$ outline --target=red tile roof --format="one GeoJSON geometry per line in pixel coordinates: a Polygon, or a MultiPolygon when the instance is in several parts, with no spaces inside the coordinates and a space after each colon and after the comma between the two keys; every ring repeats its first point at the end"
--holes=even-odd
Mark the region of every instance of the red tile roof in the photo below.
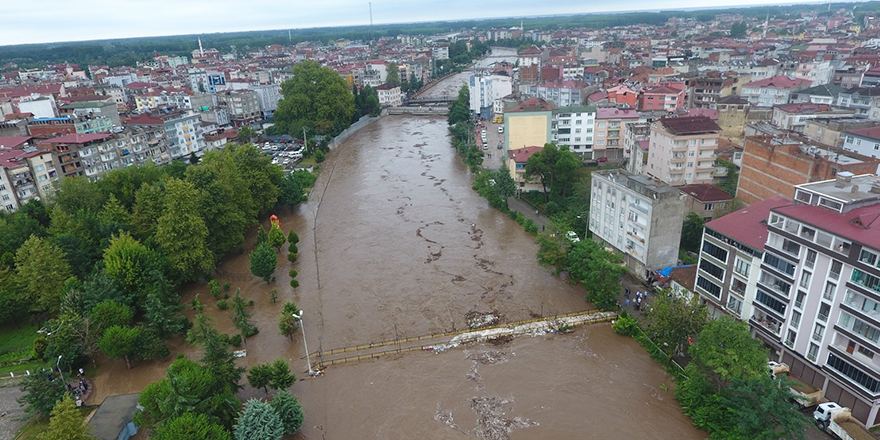
{"type": "Polygon", "coordinates": [[[7,137],[0,137],[0,146],[4,147],[13,148],[17,147],[27,142],[32,137],[28,136],[9,136],[7,137]]]}
{"type": "Polygon", "coordinates": [[[55,144],[58,143],[81,144],[91,142],[104,140],[111,137],[111,134],[107,133],[96,133],[94,134],[71,134],[49,139],[46,140],[46,142],[55,144]]]}
{"type": "Polygon", "coordinates": [[[701,202],[715,202],[731,200],[733,197],[725,191],[711,184],[696,184],[679,187],[679,190],[701,202]]]}
{"type": "Polygon", "coordinates": [[[877,127],[872,127],[866,128],[850,131],[848,133],[859,136],[876,140],[880,140],[880,126],[875,126],[877,127]]]}
{"type": "Polygon", "coordinates": [[[558,108],[557,106],[537,97],[533,97],[517,104],[517,105],[505,110],[505,113],[512,112],[523,112],[546,111],[551,111],[558,108]]]}
{"type": "Polygon", "coordinates": [[[508,151],[509,158],[514,160],[516,164],[517,163],[526,163],[528,159],[536,153],[543,150],[543,147],[531,146],[508,151]]]}
{"type": "Polygon", "coordinates": [[[688,265],[690,266],[685,266],[673,268],[670,272],[669,277],[685,288],[692,292],[694,291],[695,280],[697,272],[697,265],[688,265]]]}
{"type": "Polygon", "coordinates": [[[625,109],[609,108],[606,107],[602,108],[596,108],[596,119],[638,119],[640,114],[634,109],[625,109]]]}
{"type": "Polygon", "coordinates": [[[688,117],[666,118],[662,118],[660,121],[663,126],[674,135],[687,135],[716,132],[720,132],[721,130],[717,123],[705,116],[686,116],[688,117]]]}
{"type": "Polygon", "coordinates": [[[848,239],[868,246],[874,249],[880,249],[880,203],[854,209],[842,214],[823,207],[812,205],[797,205],[785,206],[773,209],[773,211],[848,239]]]}
{"type": "Polygon", "coordinates": [[[783,207],[791,204],[791,200],[782,196],[774,196],[707,223],[705,226],[759,251],[763,251],[768,234],[766,222],[772,209],[783,207]]]}
{"type": "Polygon", "coordinates": [[[780,88],[785,89],[812,83],[808,80],[800,78],[793,79],[783,75],[778,75],[773,77],[750,82],[743,85],[742,87],[763,87],[780,88]]]}

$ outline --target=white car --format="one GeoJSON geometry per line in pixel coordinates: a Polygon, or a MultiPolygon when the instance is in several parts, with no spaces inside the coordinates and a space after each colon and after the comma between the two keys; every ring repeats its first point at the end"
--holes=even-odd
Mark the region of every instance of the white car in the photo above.
{"type": "Polygon", "coordinates": [[[504,128],[503,126],[499,126],[498,129],[498,133],[504,133],[504,128]]]}
{"type": "Polygon", "coordinates": [[[577,234],[573,231],[570,231],[566,232],[565,237],[567,240],[573,244],[578,242],[581,240],[580,239],[577,234]]]}

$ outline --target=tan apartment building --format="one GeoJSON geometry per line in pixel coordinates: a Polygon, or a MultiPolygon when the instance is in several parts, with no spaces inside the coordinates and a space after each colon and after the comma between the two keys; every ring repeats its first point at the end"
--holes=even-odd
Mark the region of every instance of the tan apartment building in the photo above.
{"type": "Polygon", "coordinates": [[[793,198],[796,185],[833,179],[841,172],[850,172],[856,175],[871,174],[876,172],[880,160],[837,148],[812,142],[807,139],[786,134],[777,136],[764,135],[747,137],[745,141],[743,159],[737,191],[737,198],[750,205],[777,195],[793,198]]]}
{"type": "Polygon", "coordinates": [[[650,143],[648,165],[645,171],[648,175],[658,179],[672,186],[693,185],[713,182],[715,167],[715,151],[721,127],[709,118],[704,116],[693,117],[663,118],[651,123],[650,143]]]}
{"type": "Polygon", "coordinates": [[[514,150],[534,146],[543,147],[545,143],[551,142],[551,123],[553,119],[553,110],[557,109],[557,106],[540,98],[531,98],[506,109],[504,113],[504,141],[506,150],[514,150]]]}
{"type": "Polygon", "coordinates": [[[635,109],[601,108],[596,109],[595,127],[593,141],[593,159],[606,158],[617,161],[624,159],[624,146],[626,126],[631,123],[638,122],[640,117],[638,113],[635,109]]]}

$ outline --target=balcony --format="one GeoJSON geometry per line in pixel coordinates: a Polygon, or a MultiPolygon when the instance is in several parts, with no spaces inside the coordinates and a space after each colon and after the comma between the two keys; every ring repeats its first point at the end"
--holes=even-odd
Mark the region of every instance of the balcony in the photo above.
{"type": "Polygon", "coordinates": [[[713,177],[724,177],[728,175],[728,168],[718,166],[720,167],[715,167],[715,168],[713,172],[713,177]]]}
{"type": "Polygon", "coordinates": [[[758,312],[750,318],[749,322],[754,325],[759,329],[762,329],[778,337],[780,334],[782,323],[768,316],[764,316],[762,312],[758,312]]]}

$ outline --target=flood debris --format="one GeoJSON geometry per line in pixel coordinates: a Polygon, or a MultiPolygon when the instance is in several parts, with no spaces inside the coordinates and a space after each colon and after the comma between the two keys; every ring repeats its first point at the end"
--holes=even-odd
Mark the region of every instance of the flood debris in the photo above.
{"type": "Polygon", "coordinates": [[[469,328],[474,329],[498,324],[500,321],[500,317],[497,312],[483,313],[473,311],[466,313],[466,320],[469,328]]]}
{"type": "Polygon", "coordinates": [[[477,426],[472,432],[478,438],[489,440],[509,440],[511,432],[516,429],[526,428],[532,426],[538,426],[540,423],[521,417],[508,418],[507,413],[511,412],[513,403],[515,403],[513,397],[503,399],[498,396],[479,396],[470,398],[470,406],[474,411],[477,416],[477,426]]]}

